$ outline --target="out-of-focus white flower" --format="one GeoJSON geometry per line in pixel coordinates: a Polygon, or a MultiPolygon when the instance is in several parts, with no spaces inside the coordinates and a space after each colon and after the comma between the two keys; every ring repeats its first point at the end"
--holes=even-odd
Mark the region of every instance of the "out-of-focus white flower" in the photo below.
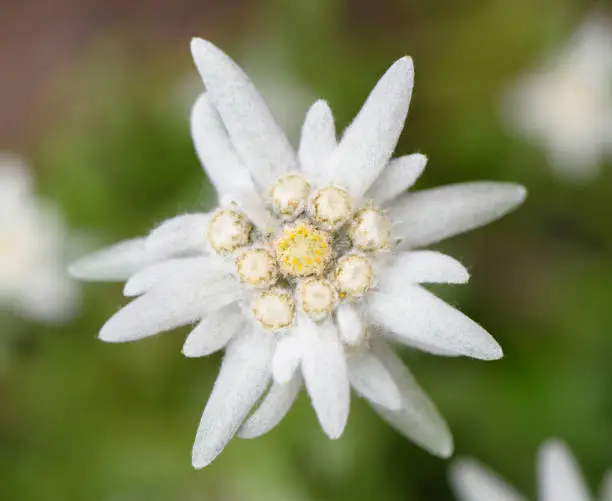
{"type": "Polygon", "coordinates": [[[62,218],[57,208],[49,202],[38,198],[34,192],[28,169],[20,158],[9,154],[0,154],[0,305],[12,309],[22,315],[41,321],[55,322],[64,320],[73,313],[76,305],[77,297],[75,286],[65,272],[65,254],[66,232],[62,218]]]}
{"type": "Polygon", "coordinates": [[[226,356],[202,418],[193,450],[193,465],[200,468],[210,463],[237,432],[243,439],[262,435],[278,424],[292,405],[299,391],[305,385],[324,432],[333,439],[342,435],[349,413],[350,387],[369,401],[377,412],[395,428],[437,456],[449,456],[453,450],[452,438],[443,418],[387,343],[386,338],[439,355],[495,359],[502,357],[500,346],[484,329],[419,285],[426,283],[465,283],[469,273],[455,259],[437,252],[416,249],[493,221],[519,205],[526,195],[523,186],[491,182],[468,183],[406,194],[426,165],[426,156],[415,154],[390,160],[407,115],[413,84],[413,61],[406,56],[395,62],[376,85],[358,115],[338,143],[331,111],[325,100],[316,102],[306,115],[298,153],[294,151],[246,74],[226,55],[210,43],[196,38],[192,43],[192,52],[206,89],[193,106],[191,126],[196,150],[219,195],[220,207],[214,212],[179,216],[161,224],[146,237],[121,243],[73,264],[72,274],[83,279],[126,279],[125,295],[140,296],[109,320],[99,334],[104,341],[119,342],[139,339],[197,321],[182,350],[188,357],[203,356],[225,347],[226,356]],[[249,418],[249,414],[265,393],[258,408],[249,418]]]}
{"type": "Polygon", "coordinates": [[[509,93],[505,102],[504,111],[510,125],[546,150],[550,164],[561,177],[568,179],[587,179],[595,176],[605,158],[612,158],[612,22],[606,18],[592,13],[582,24],[564,49],[540,68],[523,77],[509,93]]]}
{"type": "MultiPolygon", "coordinates": [[[[539,501],[589,501],[593,499],[590,494],[576,461],[568,447],[563,443],[557,440],[550,440],[541,447],[538,461],[539,501]]],[[[526,499],[495,474],[474,460],[470,459],[461,459],[454,462],[450,472],[451,483],[460,501],[522,501],[526,499]]],[[[599,499],[603,501],[612,501],[612,474],[608,474],[603,483],[599,499]]]]}

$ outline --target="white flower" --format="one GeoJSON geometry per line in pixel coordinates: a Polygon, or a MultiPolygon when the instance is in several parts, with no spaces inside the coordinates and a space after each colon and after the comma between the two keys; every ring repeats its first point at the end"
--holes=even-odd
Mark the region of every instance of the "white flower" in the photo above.
{"type": "Polygon", "coordinates": [[[552,166],[561,177],[569,179],[588,179],[597,174],[602,161],[612,157],[612,25],[607,18],[591,14],[583,23],[562,51],[540,68],[523,77],[509,94],[506,103],[506,112],[511,126],[544,148],[552,166]]]}
{"type": "Polygon", "coordinates": [[[11,154],[0,154],[0,305],[11,309],[22,315],[39,321],[54,322],[64,320],[74,312],[77,296],[74,284],[65,273],[64,254],[67,233],[61,216],[57,208],[47,201],[39,199],[34,192],[29,172],[21,159],[11,154]]]}
{"type": "MultiPolygon", "coordinates": [[[[557,440],[550,440],[541,447],[538,460],[539,501],[589,501],[593,499],[590,494],[579,468],[571,452],[565,444],[557,440]]],[[[468,459],[456,460],[450,471],[451,483],[458,496],[459,501],[525,501],[524,497],[505,483],[502,479],[474,460],[468,459]]],[[[601,501],[612,501],[612,471],[606,477],[602,486],[600,496],[601,501]]]]}
{"type": "Polygon", "coordinates": [[[191,49],[206,88],[192,109],[192,131],[196,150],[219,194],[220,206],[214,213],[183,215],[163,223],[144,238],[125,242],[75,264],[71,273],[82,278],[127,279],[125,295],[140,296],[109,320],[99,334],[103,340],[113,342],[134,340],[197,321],[182,350],[188,356],[203,356],[225,347],[226,356],[202,418],[194,446],[193,463],[198,468],[209,464],[237,432],[244,438],[261,435],[274,427],[287,412],[304,383],[324,431],[332,438],[341,436],[349,414],[349,384],[401,432],[436,455],[447,456],[452,453],[452,439],[444,420],[385,341],[384,337],[437,354],[495,360],[502,356],[501,348],[485,330],[420,286],[424,283],[464,283],[469,275],[459,262],[435,251],[413,250],[495,220],[524,201],[525,189],[515,184],[484,182],[450,186],[403,195],[425,168],[426,158],[418,153],[390,160],[407,114],[413,83],[413,66],[410,57],[400,58],[381,78],[350,127],[338,143],[331,111],[326,102],[318,100],[307,113],[297,156],[249,79],[233,61],[211,43],[195,38],[191,49]],[[269,387],[255,414],[248,415],[269,387]]]}

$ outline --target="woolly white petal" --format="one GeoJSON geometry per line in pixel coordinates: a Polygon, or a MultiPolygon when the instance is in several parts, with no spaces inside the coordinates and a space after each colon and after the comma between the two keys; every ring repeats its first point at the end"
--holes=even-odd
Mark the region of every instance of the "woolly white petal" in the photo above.
{"type": "Polygon", "coordinates": [[[425,250],[399,253],[389,266],[385,267],[379,274],[378,280],[381,290],[390,291],[401,290],[405,284],[426,283],[448,283],[457,284],[466,283],[469,279],[469,273],[462,264],[453,258],[438,252],[425,250]]]}
{"type": "Polygon", "coordinates": [[[358,310],[351,304],[344,302],[340,304],[336,310],[336,319],[340,336],[343,342],[348,345],[356,345],[362,337],[364,332],[364,325],[358,310]]]}
{"type": "Polygon", "coordinates": [[[524,187],[511,183],[487,182],[483,181],[457,184],[407,194],[394,201],[387,215],[394,225],[394,236],[401,239],[400,246],[412,248],[424,246],[487,224],[501,217],[521,204],[525,200],[526,192],[524,187]]]}
{"type": "Polygon", "coordinates": [[[371,353],[365,350],[360,352],[351,354],[347,359],[349,379],[352,386],[359,394],[373,403],[381,406],[389,410],[399,410],[401,406],[401,397],[400,392],[394,380],[391,376],[389,372],[380,360],[371,353]]]}
{"type": "Polygon", "coordinates": [[[212,462],[235,434],[257,401],[265,390],[270,380],[270,363],[275,339],[267,332],[251,331],[229,343],[220,371],[201,419],[193,447],[192,461],[194,468],[203,468],[212,462]]]}
{"type": "Polygon", "coordinates": [[[390,201],[406,190],[412,187],[423,171],[427,163],[427,156],[420,154],[413,154],[404,156],[391,160],[374,183],[368,190],[366,197],[373,200],[380,205],[390,201]]]}
{"type": "Polygon", "coordinates": [[[406,56],[395,62],[377,83],[357,116],[345,132],[327,166],[327,174],[330,182],[346,188],[353,197],[360,198],[376,179],[389,160],[394,150],[404,125],[412,92],[414,77],[414,70],[411,58],[406,56]]]}
{"type": "Polygon", "coordinates": [[[229,305],[218,310],[212,313],[202,320],[191,332],[184,343],[182,351],[186,357],[200,357],[209,355],[225,347],[232,337],[240,333],[245,327],[245,319],[239,308],[235,305],[229,305]]]}
{"type": "Polygon", "coordinates": [[[208,213],[199,213],[197,214],[187,214],[168,219],[152,230],[146,240],[145,245],[146,253],[158,259],[180,255],[186,253],[191,253],[196,252],[200,254],[206,252],[207,246],[207,232],[212,214],[208,213]]]}
{"type": "Polygon", "coordinates": [[[330,318],[320,324],[316,324],[303,315],[299,320],[300,324],[299,331],[301,337],[303,349],[302,360],[302,370],[306,387],[310,396],[313,406],[324,432],[332,439],[338,439],[342,434],[348,418],[350,405],[350,390],[345,355],[335,327],[330,318]]]}
{"type": "Polygon", "coordinates": [[[371,342],[372,353],[381,360],[395,381],[401,393],[401,409],[397,411],[390,411],[378,405],[373,405],[374,409],[392,426],[402,434],[436,456],[447,458],[453,453],[453,439],[447,424],[433,403],[418,384],[408,369],[383,339],[376,339],[371,342]]]}
{"type": "Polygon", "coordinates": [[[526,499],[518,493],[498,476],[479,463],[471,459],[461,459],[454,462],[450,470],[450,476],[451,484],[458,497],[458,501],[523,501],[526,499]]]}
{"type": "Polygon", "coordinates": [[[99,335],[102,340],[109,342],[123,342],[136,340],[191,323],[220,308],[238,299],[240,292],[239,284],[232,280],[223,280],[207,284],[204,280],[208,271],[208,266],[205,262],[200,265],[195,265],[134,300],[110,318],[102,328],[99,335]]]}
{"type": "Polygon", "coordinates": [[[538,462],[538,471],[541,501],[589,501],[591,498],[578,465],[569,448],[563,443],[557,440],[550,440],[541,447],[538,462]]]}
{"type": "Polygon", "coordinates": [[[297,164],[294,152],[286,137],[275,121],[263,99],[242,69],[222,51],[209,42],[197,38],[192,40],[191,47],[193,58],[206,87],[209,97],[217,110],[229,134],[231,140],[243,163],[247,166],[256,182],[262,187],[267,188],[281,175],[297,164]]]}
{"type": "Polygon", "coordinates": [[[248,171],[241,162],[231,143],[229,136],[218,113],[213,106],[208,96],[204,92],[197,99],[192,109],[191,116],[191,132],[197,154],[209,178],[218,191],[221,199],[224,195],[240,193],[252,189],[252,182],[248,171]]]}
{"type": "Polygon", "coordinates": [[[68,269],[70,275],[77,279],[97,281],[124,281],[137,271],[148,265],[151,261],[150,257],[145,254],[145,238],[130,239],[100,250],[84,257],[71,264],[68,269]]]}
{"type": "Polygon", "coordinates": [[[305,174],[308,179],[319,180],[337,144],[333,114],[327,102],[323,100],[317,100],[308,111],[303,125],[298,155],[301,169],[305,174]]]}
{"type": "Polygon", "coordinates": [[[374,292],[369,295],[369,311],[374,321],[395,334],[395,339],[401,340],[405,338],[427,345],[438,347],[442,350],[483,360],[494,360],[502,357],[502,349],[489,333],[462,313],[438,298],[427,290],[417,286],[405,286],[400,293],[389,294],[374,292]]]}
{"type": "Polygon", "coordinates": [[[286,334],[279,339],[277,345],[273,358],[272,368],[274,380],[279,383],[283,384],[289,382],[293,376],[300,363],[302,352],[302,347],[300,339],[297,335],[291,334],[286,334]]]}
{"type": "Polygon", "coordinates": [[[238,432],[239,438],[249,439],[261,436],[269,432],[278,425],[288,412],[295,401],[302,387],[302,378],[300,374],[295,374],[291,380],[285,384],[274,382],[265,398],[257,409],[247,420],[242,426],[238,432]]]}

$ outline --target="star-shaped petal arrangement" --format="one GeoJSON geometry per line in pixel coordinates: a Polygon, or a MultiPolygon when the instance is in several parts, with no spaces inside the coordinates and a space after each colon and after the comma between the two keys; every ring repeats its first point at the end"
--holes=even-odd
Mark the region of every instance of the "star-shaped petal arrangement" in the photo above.
{"type": "Polygon", "coordinates": [[[196,151],[218,193],[219,207],[214,212],[182,215],[162,223],[145,237],[124,242],[83,259],[70,267],[73,275],[87,280],[126,280],[125,296],[139,296],[104,324],[99,337],[109,343],[137,340],[184,325],[196,324],[183,346],[184,355],[197,358],[224,348],[226,356],[202,417],[193,449],[193,465],[198,468],[208,465],[236,434],[246,439],[264,434],[279,423],[305,386],[322,427],[331,439],[340,437],[348,419],[351,387],[400,432],[434,454],[447,458],[453,451],[452,438],[445,421],[388,344],[388,339],[435,354],[493,360],[503,356],[498,343],[481,327],[422,287],[426,283],[465,283],[469,274],[459,262],[438,252],[417,249],[493,221],[519,205],[525,198],[525,188],[511,183],[475,182],[405,194],[424,169],[427,158],[419,153],[391,159],[406,117],[413,87],[413,61],[407,56],[396,61],[378,82],[354,120],[338,142],[331,110],[325,101],[316,101],[306,115],[298,152],[292,148],[250,80],[232,60],[210,42],[194,38],[191,50],[206,89],[193,106],[191,125],[196,151]]]}
{"type": "MultiPolygon", "coordinates": [[[[569,448],[559,440],[550,440],[541,447],[538,460],[539,501],[588,501],[592,499],[578,465],[569,448]]],[[[460,501],[522,501],[526,499],[495,474],[477,462],[471,459],[461,459],[456,461],[451,468],[450,473],[451,483],[460,501]]],[[[605,476],[599,499],[603,501],[612,501],[612,471],[605,476]]]]}

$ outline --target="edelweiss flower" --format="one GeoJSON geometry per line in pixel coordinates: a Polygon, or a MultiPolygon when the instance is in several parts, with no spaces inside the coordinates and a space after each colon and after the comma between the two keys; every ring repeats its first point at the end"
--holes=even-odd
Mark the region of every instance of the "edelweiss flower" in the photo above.
{"type": "Polygon", "coordinates": [[[0,154],[0,305],[14,310],[20,314],[38,321],[54,322],[64,320],[73,313],[76,305],[77,295],[74,283],[65,275],[64,246],[66,231],[58,209],[48,202],[37,198],[33,190],[29,171],[21,159],[11,154],[0,154]]]}
{"type": "Polygon", "coordinates": [[[413,250],[495,220],[524,201],[525,191],[519,185],[489,182],[469,183],[403,195],[425,168],[426,158],[419,154],[390,159],[405,121],[413,84],[413,66],[410,57],[400,58],[380,79],[359,114],[337,143],[332,114],[326,102],[318,100],[307,113],[297,156],[250,81],[232,60],[211,43],[196,38],[192,43],[192,53],[206,88],[192,109],[192,132],[196,150],[219,195],[220,207],[212,213],[183,215],[163,223],[146,237],[123,243],[73,265],[72,274],[83,278],[126,279],[125,295],[140,296],[109,320],[99,334],[104,341],[132,341],[197,321],[182,350],[188,356],[203,356],[225,347],[225,358],[201,421],[194,446],[193,463],[198,468],[210,463],[238,431],[241,437],[254,437],[269,431],[284,417],[304,383],[322,427],[332,439],[341,436],[348,417],[350,385],[401,432],[436,455],[449,456],[453,442],[444,420],[385,341],[385,337],[437,354],[495,360],[502,356],[501,348],[485,330],[418,284],[439,282],[464,283],[469,276],[462,264],[438,252],[413,250]],[[253,415],[248,414],[265,392],[265,396],[253,415]]]}
{"type": "MultiPolygon", "coordinates": [[[[577,463],[566,445],[556,440],[550,440],[541,447],[538,461],[539,495],[540,501],[588,501],[592,499],[577,463]]],[[[451,470],[451,482],[460,501],[524,501],[525,498],[508,485],[500,478],[474,460],[464,459],[456,461],[451,470]]],[[[601,501],[612,501],[612,472],[605,477],[600,496],[601,501]]]]}
{"type": "Polygon", "coordinates": [[[545,148],[551,164],[560,176],[571,179],[589,178],[597,174],[602,161],[612,156],[612,22],[594,14],[590,15],[578,30],[563,51],[543,67],[522,78],[508,96],[507,113],[511,125],[545,148]]]}

